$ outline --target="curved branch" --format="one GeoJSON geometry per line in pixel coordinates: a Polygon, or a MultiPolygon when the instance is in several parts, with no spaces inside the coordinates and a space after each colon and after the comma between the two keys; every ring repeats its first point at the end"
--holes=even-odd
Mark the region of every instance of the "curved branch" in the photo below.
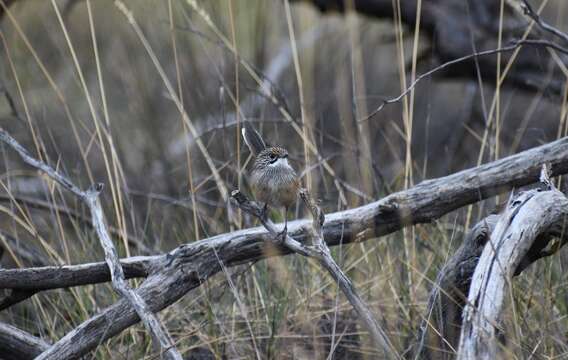
{"type": "MultiPolygon", "coordinates": [[[[2,128],[0,128],[0,140],[13,149],[22,159],[27,164],[43,172],[58,184],[71,192],[85,202],[90,211],[93,225],[105,254],[105,260],[109,269],[113,287],[117,293],[130,302],[143,322],[145,327],[150,333],[154,341],[165,352],[166,358],[173,360],[182,360],[181,355],[173,345],[172,341],[167,332],[162,326],[155,314],[151,312],[143,299],[129,285],[126,281],[117,251],[112,241],[104,219],[103,211],[99,199],[99,195],[103,188],[103,184],[95,184],[86,191],[82,190],[66,177],[44,162],[35,158],[2,128]]],[[[41,354],[38,359],[44,358],[41,354]]]]}
{"type": "Polygon", "coordinates": [[[558,190],[552,188],[546,191],[534,190],[522,193],[510,201],[505,212],[501,217],[495,228],[488,243],[484,249],[474,273],[469,292],[467,304],[464,310],[464,321],[461,331],[458,355],[458,359],[494,359],[499,357],[497,335],[502,312],[509,283],[522,261],[541,236],[550,237],[551,233],[564,233],[567,225],[568,215],[568,198],[558,190]]]}
{"type": "MultiPolygon", "coordinates": [[[[405,226],[432,221],[453,210],[521,185],[532,183],[538,179],[540,166],[545,163],[552,163],[552,173],[556,175],[568,172],[568,137],[497,161],[441,178],[425,181],[408,190],[393,194],[385,198],[361,207],[327,215],[323,234],[328,245],[335,245],[375,238],[398,230],[405,226]]],[[[221,270],[219,259],[226,266],[232,266],[264,258],[275,251],[266,251],[268,246],[273,247],[272,236],[264,229],[258,227],[221,235],[178,247],[165,257],[157,260],[153,265],[157,269],[136,291],[147,303],[150,310],[156,312],[168,306],[221,270]]],[[[61,339],[44,354],[44,359],[64,359],[80,357],[102,342],[139,321],[136,313],[126,300],[122,299],[85,322],[61,339]]],[[[311,231],[311,221],[299,220],[289,223],[288,234],[296,240],[303,243],[308,242],[311,231]]],[[[280,246],[281,254],[291,253],[289,249],[280,246]]]]}
{"type": "Polygon", "coordinates": [[[50,345],[46,342],[26,332],[4,323],[0,323],[0,350],[1,358],[5,360],[17,360],[32,359],[44,351],[48,349],[50,345]]]}

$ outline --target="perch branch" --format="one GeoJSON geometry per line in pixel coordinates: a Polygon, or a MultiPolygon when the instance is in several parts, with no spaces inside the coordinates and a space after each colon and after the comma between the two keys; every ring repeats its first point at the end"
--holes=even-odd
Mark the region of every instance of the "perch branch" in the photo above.
{"type": "MultiPolygon", "coordinates": [[[[553,176],[568,173],[568,137],[474,168],[466,170],[441,178],[424,181],[410,189],[393,194],[364,206],[327,215],[323,233],[326,243],[331,246],[377,238],[413,224],[431,222],[443,215],[461,207],[509,190],[513,187],[526,185],[538,181],[540,166],[545,163],[550,163],[553,176]]],[[[199,286],[211,276],[220,271],[219,259],[228,267],[259,260],[267,256],[265,248],[273,239],[265,229],[258,227],[221,235],[177,247],[166,256],[153,257],[148,263],[151,269],[149,278],[136,290],[147,303],[151,311],[157,312],[176,301],[189,291],[199,286]]],[[[110,338],[139,321],[138,316],[126,300],[122,299],[81,324],[56,343],[45,354],[45,359],[67,359],[82,356],[105,340],[110,338]]],[[[311,223],[305,219],[289,222],[289,234],[301,243],[307,243],[310,235],[311,223]]],[[[0,288],[5,287],[2,282],[9,278],[15,286],[18,273],[8,273],[0,269],[0,288]]],[[[63,281],[50,284],[52,288],[65,286],[63,281]]],[[[51,271],[56,268],[36,269],[39,274],[51,271]]],[[[282,254],[291,253],[289,249],[282,247],[282,254]]]]}
{"type": "MultiPolygon", "coordinates": [[[[102,208],[99,199],[99,195],[103,188],[101,183],[93,185],[89,190],[83,191],[69,180],[47,164],[35,158],[2,128],[0,128],[0,140],[16,151],[25,163],[43,172],[56,182],[83,200],[91,212],[93,226],[99,238],[105,254],[105,260],[109,268],[114,290],[130,302],[147,329],[151,333],[155,344],[165,351],[168,359],[181,360],[181,355],[177,350],[166,331],[160,323],[156,315],[151,312],[143,299],[134,291],[130,287],[126,281],[118,255],[105,224],[102,208]]],[[[42,358],[41,354],[38,359],[42,358]]]]}
{"type": "MultiPolygon", "coordinates": [[[[370,334],[376,346],[381,349],[385,358],[390,358],[399,357],[394,347],[366,304],[358,294],[350,279],[346,275],[337,264],[331,255],[330,251],[323,238],[322,228],[324,221],[324,215],[320,207],[316,205],[306,191],[302,190],[300,193],[300,197],[312,214],[312,233],[311,240],[314,245],[309,245],[295,240],[291,236],[287,235],[282,245],[294,252],[316,260],[329,272],[362,320],[370,334]]],[[[274,239],[279,237],[279,233],[272,221],[262,216],[262,206],[250,200],[242,193],[238,190],[234,190],[231,195],[233,200],[243,211],[255,217],[259,220],[274,239]]]]}

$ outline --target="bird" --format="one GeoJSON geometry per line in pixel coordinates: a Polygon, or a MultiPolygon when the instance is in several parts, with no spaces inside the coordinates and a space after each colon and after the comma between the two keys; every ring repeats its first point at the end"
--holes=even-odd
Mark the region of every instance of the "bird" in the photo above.
{"type": "Polygon", "coordinates": [[[264,204],[261,217],[266,220],[269,207],[279,207],[284,209],[284,216],[285,222],[283,230],[277,235],[285,239],[287,235],[287,214],[290,207],[296,202],[300,189],[300,182],[294,169],[290,164],[288,160],[289,155],[287,150],[280,146],[271,146],[267,145],[261,136],[249,121],[244,121],[241,131],[244,140],[251,152],[255,157],[250,176],[250,181],[254,196],[256,200],[264,204]]]}

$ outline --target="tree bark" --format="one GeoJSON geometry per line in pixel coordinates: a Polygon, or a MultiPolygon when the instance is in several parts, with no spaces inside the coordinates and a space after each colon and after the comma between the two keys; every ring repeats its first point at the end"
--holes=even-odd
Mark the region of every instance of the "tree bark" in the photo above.
{"type": "MultiPolygon", "coordinates": [[[[385,198],[361,207],[327,215],[323,233],[328,245],[366,240],[390,233],[412,224],[428,222],[460,207],[508,190],[514,186],[526,185],[537,180],[540,167],[546,163],[552,164],[552,173],[556,175],[568,172],[568,137],[554,142],[487,164],[442,178],[425,181],[411,189],[390,195],[385,198]]],[[[152,268],[157,270],[136,290],[147,303],[151,311],[156,312],[170,305],[207,279],[221,270],[220,261],[226,266],[232,266],[261,259],[267,256],[266,246],[272,246],[272,236],[264,229],[254,228],[216,236],[206,240],[180,246],[169,254],[152,260],[152,268]]],[[[83,355],[103,341],[114,336],[139,321],[136,312],[122,299],[116,303],[82,324],[57,342],[43,355],[43,359],[62,359],[75,358],[83,355]]],[[[311,221],[299,220],[289,223],[289,235],[300,242],[309,242],[311,221]]],[[[280,248],[282,255],[291,252],[285,248],[280,248]]],[[[3,275],[0,271],[0,284],[3,275]]]]}
{"type": "Polygon", "coordinates": [[[33,359],[41,353],[49,348],[50,345],[44,341],[30,334],[5,323],[0,323],[0,358],[4,360],[18,360],[33,359]]]}
{"type": "Polygon", "coordinates": [[[481,255],[473,276],[467,302],[464,311],[464,317],[457,359],[492,359],[499,358],[499,345],[496,335],[501,332],[500,323],[509,284],[517,269],[535,243],[556,235],[564,236],[568,218],[568,199],[560,192],[553,188],[546,191],[532,190],[521,194],[509,203],[505,212],[501,217],[481,255]]]}

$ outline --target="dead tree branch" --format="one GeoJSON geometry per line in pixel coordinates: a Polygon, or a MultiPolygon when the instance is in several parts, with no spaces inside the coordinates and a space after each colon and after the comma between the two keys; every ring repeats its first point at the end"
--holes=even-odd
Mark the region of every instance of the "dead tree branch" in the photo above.
{"type": "MultiPolygon", "coordinates": [[[[113,287],[119,294],[130,302],[147,329],[151,333],[155,344],[165,351],[168,358],[174,360],[182,360],[181,355],[177,350],[167,332],[160,323],[156,315],[151,312],[143,299],[134,291],[130,287],[126,281],[119,258],[106,226],[102,209],[99,199],[99,195],[103,188],[102,184],[96,184],[86,191],[82,191],[68,179],[47,164],[35,158],[2,128],[0,128],[0,140],[16,151],[25,163],[43,172],[60,185],[77,196],[85,202],[91,213],[93,226],[98,236],[105,253],[105,260],[110,271],[113,287]]],[[[38,359],[44,358],[41,354],[38,359]]]]}
{"type": "Polygon", "coordinates": [[[49,348],[50,345],[44,341],[26,332],[4,323],[0,323],[0,340],[1,358],[4,360],[18,360],[33,359],[41,353],[49,348]]]}
{"type": "Polygon", "coordinates": [[[461,330],[462,312],[466,302],[472,276],[481,254],[499,218],[499,215],[491,215],[478,223],[466,234],[462,243],[456,252],[447,262],[439,272],[430,294],[427,308],[418,338],[418,345],[415,351],[418,359],[453,359],[457,350],[461,330]]]}
{"type": "MultiPolygon", "coordinates": [[[[107,282],[111,280],[108,265],[103,262],[76,265],[50,266],[33,268],[15,269],[6,269],[0,270],[0,289],[9,289],[10,293],[0,298],[0,311],[5,309],[27,299],[40,291],[107,282]]],[[[164,255],[149,257],[132,257],[121,260],[121,265],[124,273],[125,279],[147,277],[151,272],[152,265],[156,263],[158,259],[165,257],[164,255]]]]}
{"type": "Polygon", "coordinates": [[[533,8],[530,4],[528,0],[522,0],[522,7],[525,15],[534,21],[542,30],[547,32],[555,36],[563,41],[568,46],[568,34],[549,24],[543,20],[540,16],[533,8]]]}
{"type": "MultiPolygon", "coordinates": [[[[365,325],[378,349],[382,351],[384,358],[400,358],[385,332],[377,321],[365,302],[361,299],[351,281],[345,274],[337,264],[331,255],[330,251],[323,238],[322,229],[324,222],[324,215],[322,211],[311,198],[305,190],[301,190],[300,196],[302,200],[311,213],[313,218],[312,223],[312,234],[310,238],[312,245],[305,243],[298,242],[288,234],[284,240],[283,245],[295,253],[315,259],[329,272],[351,304],[365,325]]],[[[254,216],[259,220],[274,239],[278,238],[279,234],[277,229],[270,219],[265,219],[262,215],[262,206],[250,200],[238,190],[232,191],[232,197],[237,205],[244,211],[254,216]]]]}
{"type": "Polygon", "coordinates": [[[511,198],[505,211],[501,216],[488,242],[485,246],[474,273],[465,309],[458,354],[458,359],[492,359],[499,358],[497,335],[509,282],[515,274],[522,261],[541,237],[548,238],[555,235],[564,235],[568,218],[568,198],[552,186],[544,166],[542,180],[546,188],[528,191],[511,198]]]}
{"type": "Polygon", "coordinates": [[[477,52],[466,55],[456,59],[450,60],[420,75],[399,95],[393,98],[383,100],[383,102],[370,113],[362,118],[358,119],[359,122],[366,121],[378,114],[385,106],[399,102],[404,98],[423,80],[430,77],[435,74],[453,66],[464,62],[470,60],[485,56],[511,52],[516,50],[523,46],[533,46],[553,49],[568,56],[568,48],[562,46],[546,40],[517,40],[510,45],[500,48],[477,52]]]}
{"type": "MultiPolygon", "coordinates": [[[[545,163],[550,163],[553,176],[568,173],[568,137],[554,142],[513,155],[503,159],[441,178],[425,181],[410,189],[392,194],[378,201],[356,208],[327,215],[322,234],[328,246],[368,240],[394,232],[406,226],[433,221],[441,216],[461,207],[509,190],[514,187],[530,184],[538,180],[540,167],[545,163]]],[[[131,264],[147,261],[144,268],[149,269],[149,277],[136,291],[146,302],[151,311],[156,312],[168,306],[221,270],[219,259],[228,267],[259,260],[275,252],[265,252],[273,237],[263,228],[258,227],[221,235],[181,246],[166,255],[133,259],[131,264]]],[[[43,356],[47,359],[63,359],[76,358],[85,354],[103,341],[114,336],[140,320],[127,300],[121,299],[79,326],[56,343],[43,356]]],[[[73,281],[52,277],[48,281],[44,274],[53,274],[57,267],[29,269],[27,277],[45,277],[34,282],[38,285],[50,283],[47,288],[65,287],[73,281]]],[[[289,222],[289,234],[300,243],[309,243],[311,234],[311,222],[304,220],[289,222]]],[[[18,274],[16,270],[0,270],[0,288],[18,288],[18,274]]],[[[75,275],[87,278],[90,270],[75,264],[75,275]]],[[[109,273],[102,273],[97,281],[110,281],[109,273]]],[[[279,246],[280,254],[289,254],[292,250],[279,246]]]]}
{"type": "MultiPolygon", "coordinates": [[[[422,323],[417,347],[415,351],[419,359],[454,359],[457,352],[462,326],[462,313],[466,304],[472,278],[482,252],[493,232],[497,223],[501,219],[501,215],[490,215],[477,224],[465,237],[460,247],[439,272],[429,299],[427,310],[422,323]]],[[[513,276],[518,275],[529,266],[541,258],[554,254],[568,241],[568,237],[563,233],[564,229],[556,227],[550,229],[536,238],[529,250],[525,253],[516,267],[513,276]]],[[[540,182],[547,188],[551,187],[550,181],[545,176],[540,182]]]]}

